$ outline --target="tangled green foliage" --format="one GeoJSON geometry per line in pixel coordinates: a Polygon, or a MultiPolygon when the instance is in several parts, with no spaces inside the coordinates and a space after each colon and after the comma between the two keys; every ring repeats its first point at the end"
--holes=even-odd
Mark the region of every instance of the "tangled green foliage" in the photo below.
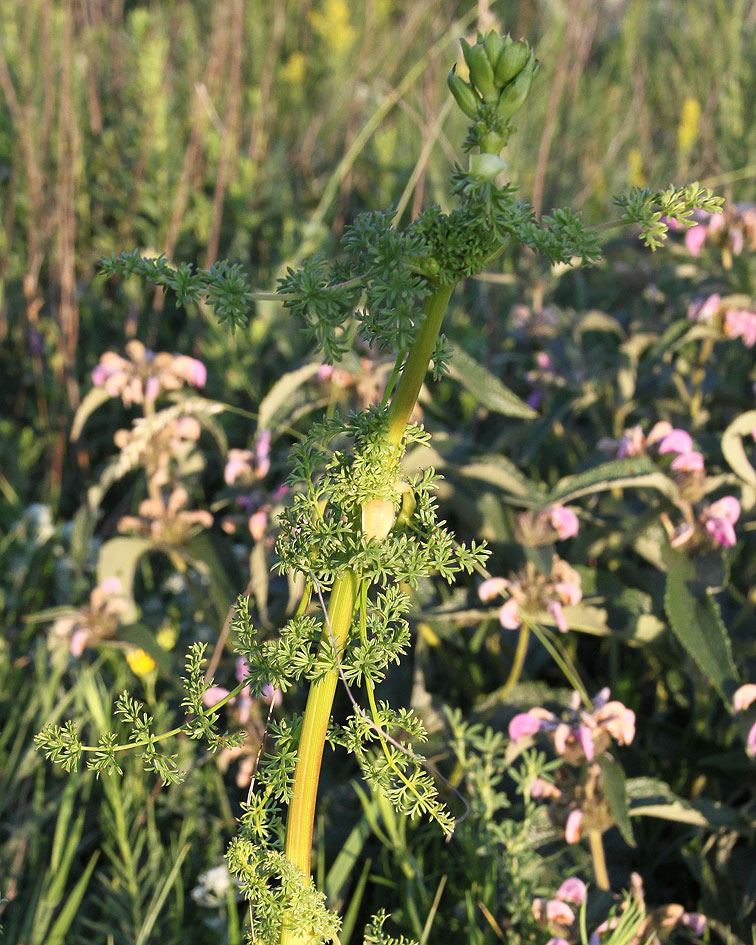
{"type": "MultiPolygon", "coordinates": [[[[276,567],[280,572],[303,576],[307,587],[299,610],[275,639],[264,639],[254,626],[247,598],[240,598],[233,622],[236,649],[250,664],[244,684],[256,695],[269,685],[285,690],[304,679],[312,684],[338,673],[354,708],[343,726],[331,721],[327,739],[354,755],[370,785],[404,815],[428,817],[450,834],[456,822],[440,798],[434,772],[412,746],[427,739],[424,726],[410,710],[376,702],[373,690],[409,645],[408,598],[399,585],[417,586],[421,578],[437,574],[449,583],[485,563],[488,551],[481,544],[460,545],[437,515],[432,468],[403,480],[400,463],[408,445],[426,444],[428,436],[420,426],[409,425],[395,444],[388,435],[389,394],[423,325],[426,300],[483,269],[509,246],[527,247],[553,263],[593,263],[600,257],[599,229],[587,226],[579,213],[560,208],[538,219],[530,203],[518,199],[512,186],[495,184],[490,175],[456,169],[451,184],[457,207],[448,213],[433,205],[400,231],[391,211],[363,213],[344,232],[335,259],[314,256],[278,281],[278,299],[295,314],[327,362],[340,361],[358,335],[375,349],[396,352],[396,366],[383,404],[345,417],[333,416],[316,423],[291,453],[292,498],[280,517],[276,567]],[[344,575],[354,575],[360,591],[343,647],[336,644],[322,594],[344,575]],[[382,503],[388,524],[378,537],[369,522],[374,503],[382,503]],[[365,689],[370,710],[362,709],[351,687],[365,689]],[[321,606],[307,613],[314,594],[321,606]]],[[[228,848],[228,864],[252,910],[252,940],[262,945],[278,945],[283,928],[305,930],[312,944],[333,941],[340,924],[311,879],[285,857],[283,805],[291,801],[303,718],[269,723],[266,742],[236,836],[228,848]]],[[[121,772],[115,753],[127,747],[141,747],[144,765],[168,782],[180,777],[174,756],[157,751],[157,741],[180,733],[206,741],[211,750],[236,744],[241,736],[219,736],[214,729],[221,702],[209,710],[203,706],[202,645],[195,645],[188,656],[183,706],[189,718],[180,728],[156,737],[144,708],[125,693],[116,708],[130,729],[128,744],[119,744],[112,732],[102,736],[89,765],[99,773],[121,772]]],[[[255,298],[239,267],[220,262],[208,270],[141,257],[136,251],[102,260],[103,273],[136,275],[175,293],[180,303],[206,301],[232,330],[245,322],[255,298]]],[[[694,208],[717,209],[721,202],[707,190],[693,186],[661,192],[636,191],[616,201],[623,211],[621,222],[637,224],[645,244],[654,249],[666,235],[665,215],[688,224],[694,208]]],[[[85,749],[71,723],[47,727],[36,739],[48,757],[73,771],[85,749]]],[[[365,945],[411,945],[383,933],[385,915],[379,914],[366,932],[365,945]]],[[[486,839],[512,853],[529,840],[510,826],[509,832],[486,839]]],[[[488,798],[491,814],[507,802],[495,789],[499,776],[487,769],[481,777],[493,792],[488,798]]],[[[441,373],[450,348],[442,339],[434,346],[434,373],[441,373]]],[[[501,757],[501,740],[494,739],[480,748],[489,765],[501,757]]],[[[478,54],[478,86],[485,83],[488,68],[478,54]]]]}

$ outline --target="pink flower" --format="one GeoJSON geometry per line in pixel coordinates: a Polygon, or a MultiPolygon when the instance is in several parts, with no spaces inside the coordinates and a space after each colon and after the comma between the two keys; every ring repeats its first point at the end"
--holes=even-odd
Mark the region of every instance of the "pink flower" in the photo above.
{"type": "Polygon", "coordinates": [[[687,313],[687,319],[707,324],[711,323],[718,312],[721,300],[721,296],[716,292],[704,300],[700,299],[696,299],[689,305],[687,313]]]}
{"type": "Polygon", "coordinates": [[[570,581],[560,581],[553,586],[561,600],[561,602],[569,606],[576,606],[582,600],[582,589],[581,584],[570,581]]]}
{"type": "Polygon", "coordinates": [[[509,582],[505,579],[501,577],[494,577],[486,580],[478,587],[478,595],[481,601],[487,602],[504,593],[508,586],[509,582]]]}
{"type": "Polygon", "coordinates": [[[207,378],[207,370],[204,364],[200,361],[194,358],[184,355],[178,355],[174,357],[172,368],[173,373],[186,382],[201,388],[205,386],[207,378]]]}
{"type": "Polygon", "coordinates": [[[223,687],[219,686],[212,686],[205,691],[202,696],[202,700],[207,707],[211,708],[218,704],[224,698],[229,695],[229,691],[223,687]]]}
{"type": "Polygon", "coordinates": [[[561,796],[561,790],[552,783],[541,778],[535,777],[531,783],[529,788],[531,797],[538,799],[545,798],[557,798],[561,796]]]}
{"type": "Polygon", "coordinates": [[[725,496],[710,505],[706,511],[707,516],[717,518],[723,518],[733,524],[738,520],[741,512],[741,507],[739,502],[734,496],[725,496]]]}
{"type": "Polygon", "coordinates": [[[519,614],[519,607],[515,598],[511,598],[500,608],[499,615],[499,621],[503,628],[512,630],[517,629],[521,626],[522,621],[519,614]]]}
{"type": "Polygon", "coordinates": [[[255,471],[258,478],[264,478],[267,474],[270,468],[270,455],[271,435],[270,430],[264,428],[261,433],[256,445],[256,456],[257,466],[255,471]]]}
{"type": "Polygon", "coordinates": [[[235,664],[235,675],[238,682],[243,682],[249,670],[249,665],[247,661],[244,657],[237,657],[235,664]]]}
{"type": "Polygon", "coordinates": [[[572,844],[579,841],[581,834],[581,823],[583,818],[583,814],[581,810],[575,809],[568,816],[565,828],[565,839],[568,844],[572,844]]]}
{"type": "Polygon", "coordinates": [[[662,439],[674,431],[670,421],[658,421],[651,429],[646,439],[647,445],[651,445],[662,439]]]}
{"type": "Polygon", "coordinates": [[[557,937],[551,937],[545,945],[571,945],[566,939],[557,937]]]}
{"type": "Polygon", "coordinates": [[[565,633],[569,630],[568,624],[563,612],[562,606],[559,601],[551,601],[548,605],[548,610],[554,618],[557,627],[560,632],[565,633]]]}
{"type": "Polygon", "coordinates": [[[248,481],[253,477],[252,464],[254,458],[252,452],[246,449],[230,449],[224,472],[224,476],[225,482],[229,485],[233,485],[238,479],[242,478],[248,481]]]}
{"type": "Polygon", "coordinates": [[[749,708],[752,703],[756,700],[756,684],[745,684],[736,690],[733,696],[733,707],[736,712],[743,711],[749,708]]]}
{"type": "Polygon", "coordinates": [[[577,877],[570,877],[562,883],[557,892],[555,898],[567,902],[579,905],[583,904],[586,894],[586,885],[582,880],[577,877]]]}
{"type": "Polygon", "coordinates": [[[573,911],[564,901],[558,899],[548,900],[546,907],[546,918],[549,923],[553,922],[563,925],[573,925],[575,918],[573,911]]]}
{"type": "Polygon", "coordinates": [[[560,539],[566,539],[577,535],[579,528],[579,522],[577,516],[574,511],[564,506],[556,505],[550,509],[550,516],[551,524],[557,532],[560,539]]]}
{"type": "Polygon", "coordinates": [[[508,730],[510,739],[515,742],[519,741],[523,737],[534,735],[540,730],[543,724],[543,720],[537,718],[533,715],[529,713],[519,713],[513,717],[509,724],[508,730]]]}
{"type": "Polygon", "coordinates": [[[564,755],[566,750],[568,741],[573,735],[571,728],[567,723],[561,722],[556,727],[554,731],[554,747],[556,752],[560,755],[564,755]]]}
{"type": "Polygon", "coordinates": [[[595,749],[591,727],[585,724],[579,724],[577,732],[577,737],[587,761],[592,761],[595,754],[595,749]]]}
{"type": "Polygon", "coordinates": [[[282,701],[282,694],[280,689],[274,688],[272,684],[268,683],[263,686],[261,697],[264,702],[275,707],[279,706],[282,701]]]}
{"type": "Polygon", "coordinates": [[[543,351],[541,351],[536,354],[536,362],[539,368],[546,371],[553,371],[554,369],[551,359],[548,353],[543,351]]]}
{"type": "Polygon", "coordinates": [[[645,447],[645,439],[640,424],[634,427],[624,431],[622,439],[620,440],[616,456],[620,459],[633,457],[643,452],[645,447]]]}
{"type": "Polygon", "coordinates": [[[703,471],[704,467],[704,457],[699,451],[692,451],[691,452],[681,453],[672,461],[670,468],[675,471],[685,471],[692,472],[703,471]]]}
{"type": "Polygon", "coordinates": [[[699,254],[706,240],[707,234],[707,227],[699,224],[688,229],[685,235],[685,243],[692,256],[697,257],[699,254]]]}
{"type": "Polygon", "coordinates": [[[729,309],[725,311],[724,327],[724,331],[727,336],[731,338],[742,338],[744,344],[748,347],[753,347],[756,342],[756,313],[743,309],[729,309]]]}
{"type": "Polygon", "coordinates": [[[692,449],[692,440],[690,434],[681,429],[672,429],[664,436],[659,443],[658,451],[660,455],[671,453],[680,454],[689,453],[692,449]]]}
{"type": "Polygon", "coordinates": [[[752,755],[756,755],[756,723],[754,723],[749,732],[747,739],[747,749],[748,753],[752,755]]]}
{"type": "Polygon", "coordinates": [[[633,741],[635,734],[636,715],[633,711],[625,707],[623,703],[615,700],[606,703],[594,713],[594,720],[598,728],[605,729],[620,745],[628,745],[633,741]]]}
{"type": "Polygon", "coordinates": [[[81,657],[85,648],[91,632],[85,628],[78,628],[72,632],[69,642],[69,648],[72,656],[77,659],[81,657]]]}
{"type": "Polygon", "coordinates": [[[268,523],[268,513],[264,510],[259,510],[251,515],[249,519],[248,526],[251,535],[255,541],[260,541],[264,536],[268,523]]]}
{"type": "Polygon", "coordinates": [[[735,546],[737,540],[735,531],[731,522],[723,517],[713,517],[706,520],[705,527],[707,534],[718,544],[726,548],[735,546]]]}

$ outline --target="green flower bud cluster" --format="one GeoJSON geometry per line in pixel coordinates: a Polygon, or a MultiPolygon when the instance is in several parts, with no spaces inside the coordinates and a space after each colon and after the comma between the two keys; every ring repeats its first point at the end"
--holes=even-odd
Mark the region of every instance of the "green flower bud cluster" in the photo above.
{"type": "Polygon", "coordinates": [[[479,33],[477,41],[473,46],[461,38],[462,51],[469,71],[469,83],[456,74],[456,64],[448,75],[448,85],[460,109],[475,122],[471,135],[474,144],[478,145],[481,153],[471,158],[471,171],[492,179],[504,166],[499,155],[511,132],[509,122],[523,105],[539,67],[533,50],[525,40],[514,41],[509,35],[503,38],[492,29],[484,36],[479,33]]]}

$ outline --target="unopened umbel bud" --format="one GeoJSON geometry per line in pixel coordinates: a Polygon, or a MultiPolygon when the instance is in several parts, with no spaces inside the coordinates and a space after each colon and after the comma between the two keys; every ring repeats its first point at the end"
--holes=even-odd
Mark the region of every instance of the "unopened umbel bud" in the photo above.
{"type": "Polygon", "coordinates": [[[492,67],[495,68],[499,58],[505,47],[505,42],[497,32],[492,29],[488,33],[483,40],[487,55],[492,67]]]}
{"type": "Polygon", "coordinates": [[[528,43],[523,40],[515,42],[508,37],[495,65],[495,83],[501,89],[521,72],[529,58],[530,50],[528,43]]]}
{"type": "Polygon", "coordinates": [[[500,117],[505,120],[512,117],[523,105],[530,90],[531,85],[538,68],[533,50],[531,50],[525,65],[511,82],[506,85],[499,98],[497,110],[500,117]]]}
{"type": "Polygon", "coordinates": [[[451,92],[460,108],[468,118],[475,119],[481,102],[473,88],[456,74],[456,64],[449,73],[447,80],[451,92]]]}
{"type": "Polygon", "coordinates": [[[496,102],[498,97],[498,91],[494,83],[494,73],[483,43],[476,43],[473,47],[462,38],[461,43],[465,60],[469,68],[471,84],[478,92],[486,103],[496,102]]]}

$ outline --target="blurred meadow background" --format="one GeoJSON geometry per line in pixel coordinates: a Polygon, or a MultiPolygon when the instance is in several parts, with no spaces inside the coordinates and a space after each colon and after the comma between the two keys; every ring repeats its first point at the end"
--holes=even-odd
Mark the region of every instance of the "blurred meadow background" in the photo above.
{"type": "MultiPolygon", "coordinates": [[[[318,412],[371,402],[387,375],[368,352],[351,353],[333,374],[318,370],[300,324],[275,300],[255,304],[248,326],[231,335],[204,304],[187,306],[131,277],[106,280],[97,272],[100,257],[125,250],[210,267],[222,259],[239,265],[255,289],[272,289],[288,267],[329,248],[359,212],[393,205],[404,222],[432,202],[449,209],[448,183],[466,128],[446,89],[446,74],[460,58],[458,39],[494,25],[532,42],[543,65],[506,156],[511,180],[540,214],[567,203],[595,223],[618,216],[611,197],[630,188],[699,180],[727,198],[728,228],[692,251],[680,234],[654,256],[625,232],[610,238],[606,262],[587,272],[556,270],[524,251],[506,257],[456,295],[448,331],[486,375],[479,388],[448,377],[422,403],[444,474],[441,509],[462,534],[491,541],[493,574],[517,567],[516,469],[486,474],[473,485],[464,468],[499,454],[546,487],[597,462],[598,441],[663,417],[690,429],[728,487],[734,473],[718,453],[721,431],[754,407],[753,340],[720,337],[701,358],[703,340],[685,335],[694,298],[731,295],[753,311],[756,282],[756,226],[744,207],[756,199],[756,4],[753,0],[412,0],[153,0],[5,0],[0,27],[0,847],[0,937],[10,945],[96,941],[111,945],[241,943],[246,915],[223,868],[223,855],[243,799],[268,706],[247,707],[248,742],[241,754],[215,757],[185,740],[175,748],[190,777],[169,789],[127,758],[122,779],[60,774],[33,748],[32,737],[47,722],[72,718],[95,738],[111,725],[114,697],[128,687],[166,729],[181,722],[177,675],[188,644],[205,640],[219,683],[234,680],[228,609],[246,588],[265,631],[275,627],[289,604],[287,581],[269,577],[289,444],[318,412]],[[193,400],[134,438],[132,423],[155,398],[102,379],[126,376],[147,350],[167,353],[157,387],[193,400]],[[503,381],[539,412],[527,422],[502,419],[491,400],[490,376],[503,381]]],[[[404,823],[345,766],[326,767],[316,832],[316,881],[346,918],[342,944],[358,943],[366,917],[384,907],[402,933],[428,943],[440,929],[471,945],[548,940],[532,916],[531,900],[566,875],[564,844],[547,831],[537,843],[538,817],[506,777],[506,724],[516,708],[568,699],[571,686],[532,644],[521,682],[503,693],[515,644],[481,608],[471,580],[459,598],[421,587],[413,620],[414,656],[389,680],[392,694],[422,709],[435,738],[433,756],[467,793],[474,816],[450,846],[430,827],[404,823]]],[[[710,919],[706,935],[750,944],[756,894],[753,767],[706,678],[665,626],[663,564],[640,532],[624,545],[630,522],[663,522],[661,501],[613,490],[583,501],[580,533],[568,555],[594,608],[564,647],[591,692],[606,684],[637,713],[638,736],[622,757],[629,777],[655,779],[656,803],[680,804],[677,818],[634,817],[635,848],[607,833],[612,886],[619,893],[640,872],[650,907],[675,902],[710,919]]],[[[741,680],[756,679],[753,637],[755,564],[748,523],[728,562],[734,587],[722,606],[741,680]]],[[[587,864],[588,853],[571,846],[568,872],[587,864]]]]}

